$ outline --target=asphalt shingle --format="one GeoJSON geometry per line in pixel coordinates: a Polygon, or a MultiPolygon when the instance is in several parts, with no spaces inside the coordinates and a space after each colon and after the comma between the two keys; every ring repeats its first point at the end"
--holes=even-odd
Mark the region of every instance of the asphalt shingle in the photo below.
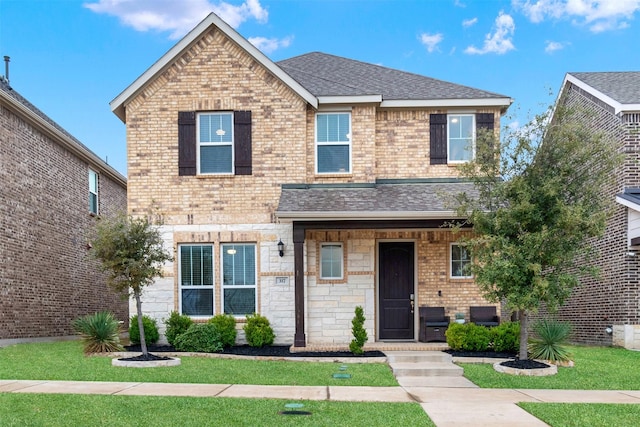
{"type": "Polygon", "coordinates": [[[640,72],[573,72],[568,73],[607,96],[622,104],[640,104],[640,72]]]}

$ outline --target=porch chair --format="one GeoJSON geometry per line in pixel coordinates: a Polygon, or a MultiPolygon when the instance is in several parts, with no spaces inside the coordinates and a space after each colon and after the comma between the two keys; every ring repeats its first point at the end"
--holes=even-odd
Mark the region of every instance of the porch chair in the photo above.
{"type": "Polygon", "coordinates": [[[440,341],[446,341],[445,333],[449,325],[450,321],[449,316],[445,316],[445,311],[444,307],[419,307],[420,326],[419,339],[420,342],[440,341]]]}
{"type": "Polygon", "coordinates": [[[478,325],[489,327],[498,326],[500,323],[500,317],[496,313],[496,306],[477,306],[475,307],[470,307],[470,322],[474,323],[478,325]]]}

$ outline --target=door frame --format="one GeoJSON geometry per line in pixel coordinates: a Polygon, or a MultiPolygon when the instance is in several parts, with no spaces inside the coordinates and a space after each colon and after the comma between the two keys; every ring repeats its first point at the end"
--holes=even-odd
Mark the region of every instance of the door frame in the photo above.
{"type": "MultiPolygon", "coordinates": [[[[375,267],[376,271],[375,290],[375,313],[376,317],[375,326],[375,340],[380,342],[380,332],[381,328],[380,323],[381,318],[380,313],[380,306],[381,302],[380,293],[380,243],[413,243],[414,270],[413,274],[414,278],[413,284],[414,288],[414,316],[413,320],[414,326],[414,335],[411,341],[417,341],[419,331],[418,329],[419,325],[418,308],[419,304],[418,297],[418,250],[417,239],[376,239],[375,246],[375,267]]],[[[399,342],[408,341],[405,339],[398,339],[399,342]]]]}

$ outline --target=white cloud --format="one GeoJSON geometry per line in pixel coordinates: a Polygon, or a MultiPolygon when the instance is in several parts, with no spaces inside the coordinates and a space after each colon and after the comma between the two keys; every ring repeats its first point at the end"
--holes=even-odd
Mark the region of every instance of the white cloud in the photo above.
{"type": "Polygon", "coordinates": [[[216,3],[206,0],[98,0],[97,2],[84,4],[85,7],[97,13],[102,13],[118,17],[123,24],[131,27],[138,31],[170,31],[170,39],[180,38],[194,27],[211,12],[215,13],[232,27],[237,28],[244,22],[252,18],[262,23],[266,22],[268,18],[268,11],[261,6],[259,0],[247,0],[239,5],[235,5],[222,1],[216,3]]]}
{"type": "Polygon", "coordinates": [[[479,49],[474,46],[470,46],[465,49],[465,53],[470,54],[485,54],[489,53],[504,54],[511,50],[514,50],[515,48],[512,42],[512,37],[515,30],[515,24],[513,19],[511,16],[501,11],[495,21],[495,33],[488,33],[485,38],[483,47],[479,49]]]}
{"type": "Polygon", "coordinates": [[[441,33],[432,34],[424,33],[419,36],[420,42],[426,46],[429,53],[434,52],[432,51],[438,50],[438,44],[441,43],[444,38],[441,33]]]}
{"type": "Polygon", "coordinates": [[[294,38],[290,36],[283,39],[259,37],[252,37],[248,38],[248,41],[261,51],[267,54],[271,53],[276,50],[280,48],[284,48],[289,46],[294,38]]]}
{"type": "Polygon", "coordinates": [[[513,0],[514,6],[522,11],[526,17],[536,24],[548,18],[557,19],[570,19],[581,25],[587,25],[591,31],[596,33],[610,30],[627,28],[629,25],[628,21],[634,18],[635,14],[640,10],[640,0],[525,0],[513,0]]]}
{"type": "Polygon", "coordinates": [[[552,41],[546,41],[545,52],[548,53],[552,53],[556,51],[564,49],[567,45],[567,43],[558,42],[552,41]]]}
{"type": "Polygon", "coordinates": [[[476,17],[475,17],[471,19],[463,20],[462,24],[464,28],[472,26],[478,22],[478,18],[476,17]]]}

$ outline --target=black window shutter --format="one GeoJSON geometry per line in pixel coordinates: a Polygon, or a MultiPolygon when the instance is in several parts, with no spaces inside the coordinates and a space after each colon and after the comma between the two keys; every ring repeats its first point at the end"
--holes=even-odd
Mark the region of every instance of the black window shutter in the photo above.
{"type": "Polygon", "coordinates": [[[197,147],[196,138],[196,121],[195,112],[178,112],[178,135],[179,157],[179,176],[185,176],[196,175],[197,168],[196,159],[196,151],[197,147]]]}
{"type": "Polygon", "coordinates": [[[434,165],[439,164],[447,164],[447,114],[430,114],[430,164],[434,165]]]}
{"type": "Polygon", "coordinates": [[[235,175],[252,175],[252,147],[251,124],[251,111],[234,111],[234,151],[235,175]]]}
{"type": "Polygon", "coordinates": [[[476,113],[476,129],[485,129],[494,130],[494,113],[476,113]]]}

